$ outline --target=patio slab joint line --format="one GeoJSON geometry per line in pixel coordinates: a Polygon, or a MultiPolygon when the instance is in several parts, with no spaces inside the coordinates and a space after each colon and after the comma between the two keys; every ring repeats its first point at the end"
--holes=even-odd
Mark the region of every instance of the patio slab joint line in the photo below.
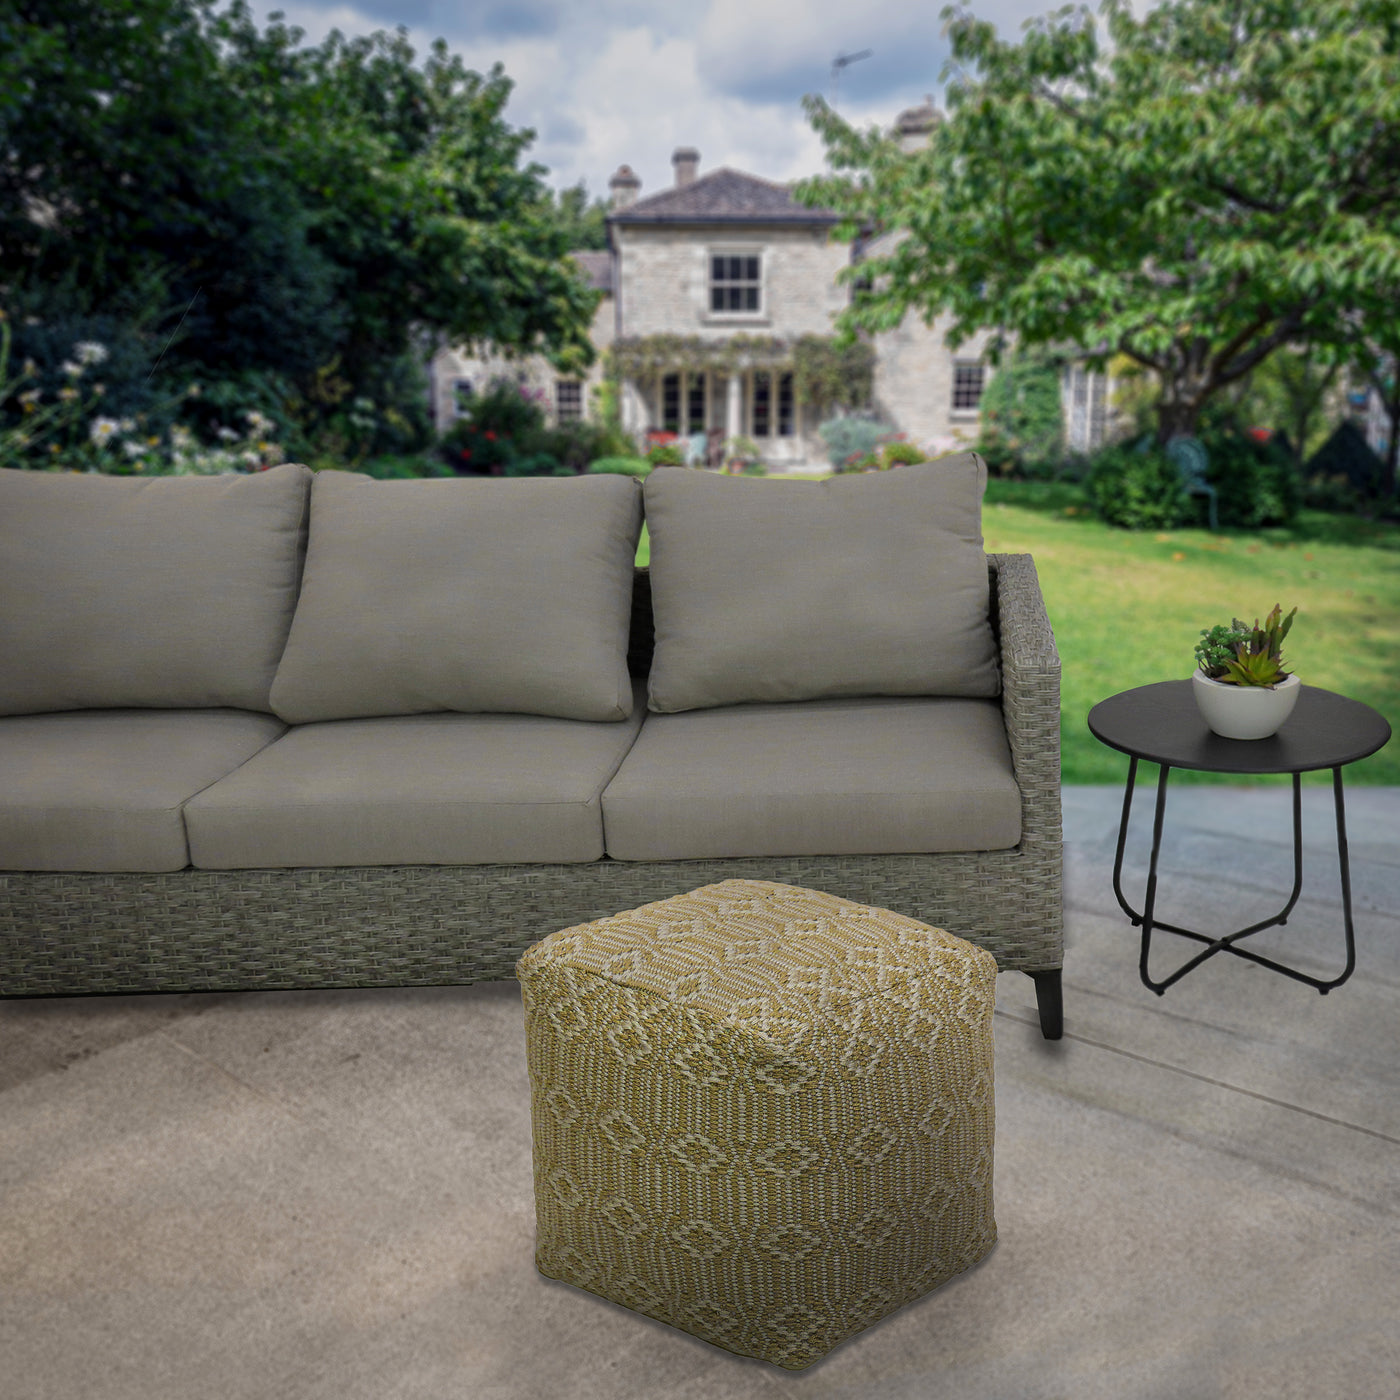
{"type": "MultiPolygon", "coordinates": [[[[1067,1027],[1064,1032],[1064,1040],[1073,1040],[1202,1082],[1250,1097],[1265,1103],[1312,1117],[1317,1120],[1359,1132],[1393,1145],[1400,1146],[1400,1138],[1301,1106],[1187,1069],[1074,1033],[1067,1027]]],[[[997,1008],[994,1014],[1033,1028],[1039,1028],[1039,1019],[1031,1019],[997,1008]]]]}

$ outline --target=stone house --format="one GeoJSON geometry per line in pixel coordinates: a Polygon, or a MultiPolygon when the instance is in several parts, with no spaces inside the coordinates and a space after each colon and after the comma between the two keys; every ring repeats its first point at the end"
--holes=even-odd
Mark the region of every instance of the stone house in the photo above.
{"type": "MultiPolygon", "coordinates": [[[[837,215],[796,203],[787,186],[726,167],[700,174],[698,151],[683,146],[673,153],[674,186],[641,199],[639,178],[625,164],[610,178],[609,250],[573,254],[592,285],[603,293],[591,330],[599,358],[584,380],[557,377],[542,357],[516,359],[444,349],[432,360],[433,412],[439,429],[450,424],[462,396],[502,373],[532,389],[557,421],[595,414],[595,390],[603,378],[602,352],[616,342],[663,336],[735,348],[723,370],[701,367],[682,353],[624,381],[620,407],[626,431],[664,430],[688,436],[712,430],[752,439],[769,468],[825,465],[828,454],[816,428],[831,410],[798,401],[791,359],[742,349],[761,340],[790,346],[802,335],[829,336],[851,293],[836,276],[862,249],[831,238],[837,215]]],[[[944,318],[930,327],[911,314],[899,328],[873,336],[873,408],[879,418],[932,454],[953,450],[977,438],[981,397],[990,372],[983,355],[991,332],[982,332],[954,352],[946,343],[944,318]]],[[[930,103],[901,114],[895,133],[912,150],[940,118],[930,103]]]]}

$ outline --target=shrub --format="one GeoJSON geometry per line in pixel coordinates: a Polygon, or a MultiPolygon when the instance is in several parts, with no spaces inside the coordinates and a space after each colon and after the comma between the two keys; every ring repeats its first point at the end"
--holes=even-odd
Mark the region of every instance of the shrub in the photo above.
{"type": "Polygon", "coordinates": [[[647,476],[652,471],[652,463],[643,458],[615,456],[597,459],[588,465],[587,471],[592,474],[612,473],[641,477],[647,476]]]}
{"type": "Polygon", "coordinates": [[[927,454],[916,445],[900,438],[884,444],[880,456],[880,466],[886,469],[905,464],[917,464],[928,460],[927,454]]]}
{"type": "Polygon", "coordinates": [[[1038,479],[1054,475],[1061,452],[1063,433],[1060,366],[1056,359],[1043,349],[1014,351],[993,375],[980,402],[980,430],[977,448],[995,474],[1038,479]]]}
{"type": "Polygon", "coordinates": [[[675,443],[656,443],[649,448],[646,454],[647,461],[653,466],[686,466],[686,451],[675,443]]]}
{"type": "Polygon", "coordinates": [[[1180,525],[1192,517],[1192,505],[1177,468],[1156,445],[1142,452],[1130,444],[1124,443],[1109,448],[1094,459],[1085,483],[1090,498],[1104,521],[1130,529],[1165,529],[1180,525]]]}
{"type": "Polygon", "coordinates": [[[873,451],[882,440],[893,433],[892,427],[866,415],[851,415],[841,414],[819,425],[818,433],[826,444],[831,465],[838,471],[855,469],[847,465],[848,461],[873,451]]]}
{"type": "Polygon", "coordinates": [[[612,451],[612,435],[604,428],[591,422],[576,420],[541,430],[538,434],[528,434],[524,442],[530,450],[549,453],[562,465],[575,472],[583,472],[590,462],[606,456],[621,455],[612,451]]]}
{"type": "Polygon", "coordinates": [[[545,420],[540,395],[524,386],[498,377],[483,393],[471,396],[457,421],[441,438],[440,451],[449,466],[460,472],[503,474],[538,474],[530,471],[520,472],[512,469],[517,458],[534,456],[542,452],[541,439],[545,432],[545,420]]]}
{"type": "Polygon", "coordinates": [[[424,455],[383,455],[367,459],[359,468],[361,472],[377,479],[386,480],[415,479],[430,477],[449,477],[453,475],[452,469],[439,459],[424,455]]]}
{"type": "Polygon", "coordinates": [[[574,475],[572,468],[562,466],[557,458],[546,452],[517,453],[503,464],[502,474],[509,477],[564,475],[574,475]]]}
{"type": "Polygon", "coordinates": [[[1297,472],[1284,446],[1273,442],[1262,443],[1242,433],[1226,431],[1206,432],[1201,438],[1208,454],[1207,479],[1216,490],[1219,523],[1223,526],[1250,529],[1291,523],[1297,514],[1302,494],[1297,472]]]}

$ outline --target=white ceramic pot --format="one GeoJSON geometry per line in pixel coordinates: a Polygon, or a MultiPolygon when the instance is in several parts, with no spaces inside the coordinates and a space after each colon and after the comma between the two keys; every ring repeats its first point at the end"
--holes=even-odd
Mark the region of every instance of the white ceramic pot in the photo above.
{"type": "Polygon", "coordinates": [[[1194,697],[1201,714],[1212,731],[1223,737],[1246,740],[1262,739],[1273,735],[1291,715],[1300,691],[1300,681],[1295,673],[1274,686],[1240,686],[1209,679],[1199,668],[1192,677],[1194,697]]]}

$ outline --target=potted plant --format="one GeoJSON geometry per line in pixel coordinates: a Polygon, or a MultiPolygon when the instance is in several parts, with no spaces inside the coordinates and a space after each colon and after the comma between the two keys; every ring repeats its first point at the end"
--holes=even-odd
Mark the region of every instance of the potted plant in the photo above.
{"type": "Polygon", "coordinates": [[[1272,736],[1291,715],[1301,686],[1297,676],[1284,670],[1281,646],[1293,623],[1297,607],[1284,618],[1277,604],[1261,625],[1257,619],[1251,627],[1236,617],[1229,626],[1220,625],[1203,631],[1194,652],[1198,668],[1193,676],[1193,691],[1200,712],[1211,730],[1225,738],[1252,740],[1272,736]]]}

